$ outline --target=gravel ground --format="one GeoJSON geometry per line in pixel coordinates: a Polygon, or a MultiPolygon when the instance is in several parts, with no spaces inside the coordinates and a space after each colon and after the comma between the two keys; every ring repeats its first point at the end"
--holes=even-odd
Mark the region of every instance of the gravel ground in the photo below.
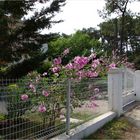
{"type": "Polygon", "coordinates": [[[102,114],[108,111],[108,101],[106,100],[97,100],[93,102],[98,105],[92,108],[86,106],[92,104],[88,101],[86,101],[84,105],[82,107],[76,108],[75,107],[74,112],[77,113],[77,112],[91,114],[91,115],[94,114],[102,114]]]}

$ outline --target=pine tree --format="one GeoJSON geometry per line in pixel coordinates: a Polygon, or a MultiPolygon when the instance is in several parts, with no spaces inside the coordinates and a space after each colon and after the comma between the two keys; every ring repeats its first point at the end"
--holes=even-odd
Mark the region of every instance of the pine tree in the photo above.
{"type": "Polygon", "coordinates": [[[23,55],[32,58],[38,54],[40,53],[40,48],[42,43],[46,42],[50,37],[50,34],[46,34],[42,35],[40,33],[41,30],[45,29],[49,29],[51,28],[53,24],[61,22],[63,20],[60,20],[56,21],[52,19],[55,17],[56,13],[60,12],[61,8],[65,3],[65,0],[14,0],[2,0],[4,1],[0,1],[0,65],[4,64],[8,64],[10,62],[16,61],[21,59],[23,55]],[[40,4],[44,5],[40,11],[36,7],[40,4]],[[29,12],[33,13],[29,16],[27,16],[29,12]]]}

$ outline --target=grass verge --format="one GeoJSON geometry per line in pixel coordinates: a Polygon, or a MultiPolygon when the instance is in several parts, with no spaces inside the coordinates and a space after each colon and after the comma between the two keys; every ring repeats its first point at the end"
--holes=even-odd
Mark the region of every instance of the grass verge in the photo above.
{"type": "Polygon", "coordinates": [[[122,117],[118,118],[120,119],[115,119],[106,124],[99,130],[93,134],[86,138],[84,138],[84,140],[93,139],[121,139],[124,133],[125,132],[129,130],[131,128],[132,124],[130,124],[126,118],[122,117]]]}

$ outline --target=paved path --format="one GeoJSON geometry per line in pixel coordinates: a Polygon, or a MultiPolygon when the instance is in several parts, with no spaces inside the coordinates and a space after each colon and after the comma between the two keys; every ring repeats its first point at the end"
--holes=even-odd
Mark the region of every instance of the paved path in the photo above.
{"type": "Polygon", "coordinates": [[[136,103],[130,106],[132,108],[123,115],[134,125],[130,128],[132,129],[127,132],[125,132],[123,136],[125,136],[122,138],[130,140],[140,140],[140,102],[136,102],[136,103]]]}
{"type": "Polygon", "coordinates": [[[128,118],[129,121],[133,123],[133,124],[139,128],[140,128],[140,102],[137,102],[133,105],[135,106],[131,109],[129,110],[131,111],[126,112],[124,116],[128,118]]]}

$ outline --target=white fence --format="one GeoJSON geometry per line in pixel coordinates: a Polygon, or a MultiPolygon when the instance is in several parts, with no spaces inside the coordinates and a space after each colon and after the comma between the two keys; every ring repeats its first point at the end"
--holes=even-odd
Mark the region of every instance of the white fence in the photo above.
{"type": "MultiPolygon", "coordinates": [[[[64,138],[68,139],[77,138],[81,138],[87,136],[91,134],[101,127],[116,116],[119,116],[124,113],[123,108],[129,104],[135,101],[140,101],[140,71],[133,71],[129,69],[116,69],[109,70],[108,75],[108,87],[107,85],[107,80],[97,79],[89,81],[85,81],[80,83],[76,83],[71,81],[65,82],[60,84],[56,83],[48,85],[48,89],[54,89],[54,86],[58,88],[58,86],[60,91],[59,95],[65,95],[61,97],[65,99],[64,105],[64,110],[65,121],[61,121],[59,116],[54,126],[49,123],[52,120],[50,114],[46,114],[45,119],[45,123],[39,124],[41,123],[37,124],[32,120],[30,123],[26,124],[26,120],[27,122],[31,116],[28,116],[29,109],[32,104],[25,104],[22,108],[20,99],[19,101],[19,96],[11,96],[12,93],[15,93],[15,91],[7,89],[7,87],[9,88],[9,83],[1,83],[7,85],[0,89],[1,93],[8,93],[0,97],[2,99],[7,99],[7,101],[11,100],[8,104],[9,110],[13,116],[9,118],[10,116],[3,121],[4,123],[0,125],[1,126],[0,131],[3,139],[12,138],[38,138],[42,137],[46,138],[50,138],[60,133],[65,132],[64,138]],[[76,126],[71,122],[71,118],[77,116],[82,113],[80,112],[74,112],[78,114],[73,114],[71,111],[71,105],[78,105],[75,111],[79,110],[79,106],[77,103],[82,101],[82,104],[80,104],[80,111],[81,111],[81,105],[83,109],[85,104],[89,106],[88,102],[86,100],[90,99],[92,103],[92,99],[96,99],[97,105],[101,104],[97,109],[98,110],[101,108],[103,111],[104,104],[99,103],[109,103],[109,109],[105,112],[100,112],[104,115],[94,118],[94,115],[93,115],[88,118],[93,118],[89,121],[84,123],[81,125],[81,121],[77,124],[80,126],[76,126]],[[98,87],[100,90],[99,94],[94,94],[92,90],[98,87]],[[23,114],[18,115],[17,112],[18,111],[23,114]],[[12,106],[11,101],[12,101],[15,107],[12,106]],[[22,130],[23,133],[21,134],[19,130],[22,130]],[[51,119],[47,120],[49,115],[51,119]],[[26,114],[25,112],[23,109],[26,109],[26,114]],[[113,112],[107,112],[111,110],[113,112]],[[30,129],[30,135],[28,133],[30,129]],[[108,95],[107,92],[107,87],[108,89],[108,95]],[[63,131],[59,131],[63,129],[63,131]],[[70,132],[74,132],[73,134],[70,132]],[[58,131],[58,133],[55,132],[58,131]]],[[[28,91],[26,86],[21,85],[25,82],[20,82],[14,81],[18,83],[23,88],[16,92],[28,91]]],[[[58,96],[58,90],[52,92],[52,97],[56,95],[58,96]]],[[[55,98],[47,97],[49,103],[55,98]]],[[[43,88],[39,86],[38,91],[43,88]]],[[[16,88],[12,84],[12,89],[16,88]]],[[[83,110],[87,112],[87,108],[83,110]]],[[[62,104],[62,100],[60,100],[61,105],[62,104]]],[[[90,105],[96,105],[95,103],[90,105]]],[[[94,114],[96,110],[92,112],[94,114]]],[[[98,111],[97,110],[98,115],[100,115],[98,111]]],[[[88,120],[86,115],[86,121],[88,120]]],[[[80,116],[79,121],[81,118],[81,114],[80,116]]],[[[7,108],[6,105],[3,106],[7,108]]],[[[55,112],[51,111],[53,113],[57,113],[55,112]]],[[[41,82],[44,83],[44,81],[41,82]]],[[[56,101],[53,102],[56,103],[56,101]]]]}
{"type": "Polygon", "coordinates": [[[57,137],[53,138],[53,140],[58,139],[80,139],[89,135],[93,133],[103,126],[106,123],[114,118],[114,117],[119,116],[124,113],[124,107],[125,107],[133,102],[138,101],[140,101],[140,71],[137,71],[135,72],[129,69],[125,68],[126,69],[113,69],[108,72],[108,92],[109,106],[109,110],[113,112],[108,112],[86,123],[82,125],[77,127],[74,129],[70,130],[69,135],[62,134],[57,137]]]}
{"type": "Polygon", "coordinates": [[[123,113],[123,108],[136,101],[140,101],[140,72],[139,70],[135,71],[135,72],[127,68],[123,68],[125,69],[114,69],[109,71],[108,76],[108,87],[109,101],[110,109],[118,113],[118,117],[119,116],[123,113]]]}
{"type": "Polygon", "coordinates": [[[123,77],[122,75],[123,86],[122,84],[123,88],[123,96],[122,94],[123,98],[123,107],[125,107],[130,104],[134,102],[135,102],[136,99],[135,94],[134,88],[135,82],[135,72],[133,70],[126,68],[125,67],[122,71],[123,77]]]}

